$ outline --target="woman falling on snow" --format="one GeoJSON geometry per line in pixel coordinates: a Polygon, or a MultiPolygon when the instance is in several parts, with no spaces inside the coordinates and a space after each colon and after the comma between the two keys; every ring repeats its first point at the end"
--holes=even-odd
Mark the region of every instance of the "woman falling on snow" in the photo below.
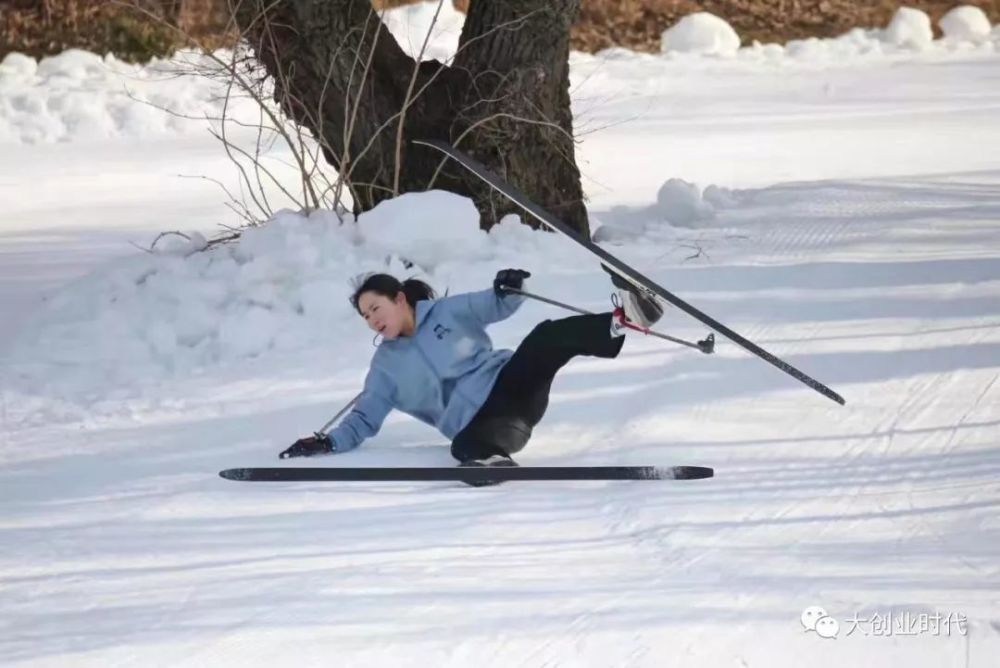
{"type": "Polygon", "coordinates": [[[387,274],[372,274],[355,290],[350,302],[372,330],[383,337],[371,362],[363,390],[350,413],[331,432],[301,439],[280,454],[281,458],[348,452],[376,433],[393,407],[434,427],[451,440],[451,454],[464,466],[517,466],[510,456],[523,448],[547,409],[550,387],[556,373],[575,355],[615,358],[620,352],[628,325],[647,328],[662,316],[661,306],[615,274],[611,274],[622,305],[610,312],[575,316],[540,322],[514,350],[494,350],[485,327],[513,315],[525,298],[507,289],[521,290],[528,271],[508,268],[497,273],[492,289],[437,298],[428,284],[412,278],[402,282],[387,274]]]}

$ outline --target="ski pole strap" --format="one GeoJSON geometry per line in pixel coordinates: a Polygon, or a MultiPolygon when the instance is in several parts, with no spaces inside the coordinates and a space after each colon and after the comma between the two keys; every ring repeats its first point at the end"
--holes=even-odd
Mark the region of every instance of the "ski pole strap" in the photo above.
{"type": "Polygon", "coordinates": [[[613,306],[615,307],[613,311],[613,317],[618,318],[621,325],[625,327],[648,335],[653,332],[650,329],[633,323],[625,315],[624,306],[617,294],[613,294],[611,298],[613,306]]]}
{"type": "Polygon", "coordinates": [[[620,317],[619,323],[625,327],[642,333],[646,335],[655,334],[649,329],[635,324],[631,322],[625,317],[623,308],[619,306],[613,312],[613,317],[620,317]]]}

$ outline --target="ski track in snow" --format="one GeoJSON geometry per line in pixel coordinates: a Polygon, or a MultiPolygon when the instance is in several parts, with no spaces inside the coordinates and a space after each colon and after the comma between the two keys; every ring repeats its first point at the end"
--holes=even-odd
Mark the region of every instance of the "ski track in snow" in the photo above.
{"type": "MultiPolygon", "coordinates": [[[[720,338],[711,358],[635,336],[617,361],[577,359],[557,378],[548,415],[519,459],[529,464],[696,464],[716,467],[716,479],[692,482],[517,484],[475,490],[452,484],[237,484],[214,477],[222,467],[268,465],[289,441],[321,424],[355,393],[371,353],[371,340],[344,307],[328,338],[186,372],[144,365],[131,376],[111,358],[83,366],[68,348],[58,364],[38,349],[51,315],[38,296],[80,295],[121,257],[162,229],[210,229],[224,217],[218,193],[206,183],[168,179],[182,170],[230,177],[214,145],[188,135],[135,148],[118,142],[5,147],[0,188],[9,218],[0,235],[0,300],[5,312],[0,388],[0,533],[0,657],[10,666],[422,665],[457,666],[870,665],[991,666],[1000,647],[1000,304],[1000,134],[995,55],[931,62],[870,63],[785,72],[744,62],[576,59],[574,105],[587,123],[622,123],[586,137],[580,150],[594,219],[618,236],[605,246],[703,310],[842,393],[849,404],[839,407],[720,338]],[[728,188],[733,201],[693,227],[665,225],[656,190],[670,177],[728,188]],[[847,636],[850,617],[961,612],[969,619],[969,635],[847,636]],[[836,641],[803,632],[798,616],[808,605],[822,605],[842,626],[836,641]]],[[[429,276],[440,288],[476,289],[510,261],[529,268],[536,291],[595,310],[606,307],[607,280],[582,253],[518,232],[478,259],[443,262],[429,276]]],[[[451,460],[440,436],[398,415],[357,452],[304,465],[447,465],[451,460]]],[[[549,307],[532,303],[491,330],[497,345],[511,347],[540,319],[559,315],[549,307]]],[[[668,310],[663,329],[692,340],[705,336],[705,327],[668,310]]]]}

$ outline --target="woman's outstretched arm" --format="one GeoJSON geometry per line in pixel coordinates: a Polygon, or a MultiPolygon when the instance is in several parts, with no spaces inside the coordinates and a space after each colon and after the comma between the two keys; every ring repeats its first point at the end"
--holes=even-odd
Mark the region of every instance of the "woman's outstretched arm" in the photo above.
{"type": "Polygon", "coordinates": [[[386,417],[393,407],[394,386],[388,375],[373,364],[366,378],[363,390],[351,410],[329,434],[334,453],[342,453],[358,447],[364,440],[373,436],[379,431],[386,417]]]}

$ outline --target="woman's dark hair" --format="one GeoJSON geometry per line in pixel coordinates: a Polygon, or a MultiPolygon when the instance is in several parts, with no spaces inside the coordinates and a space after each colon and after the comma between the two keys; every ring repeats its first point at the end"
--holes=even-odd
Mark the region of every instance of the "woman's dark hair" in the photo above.
{"type": "Polygon", "coordinates": [[[361,295],[366,292],[372,292],[393,299],[402,291],[410,307],[414,307],[417,301],[434,299],[436,295],[433,289],[426,283],[418,279],[410,278],[401,282],[392,275],[380,273],[367,276],[356,289],[350,298],[351,305],[361,314],[358,303],[361,295]]]}

